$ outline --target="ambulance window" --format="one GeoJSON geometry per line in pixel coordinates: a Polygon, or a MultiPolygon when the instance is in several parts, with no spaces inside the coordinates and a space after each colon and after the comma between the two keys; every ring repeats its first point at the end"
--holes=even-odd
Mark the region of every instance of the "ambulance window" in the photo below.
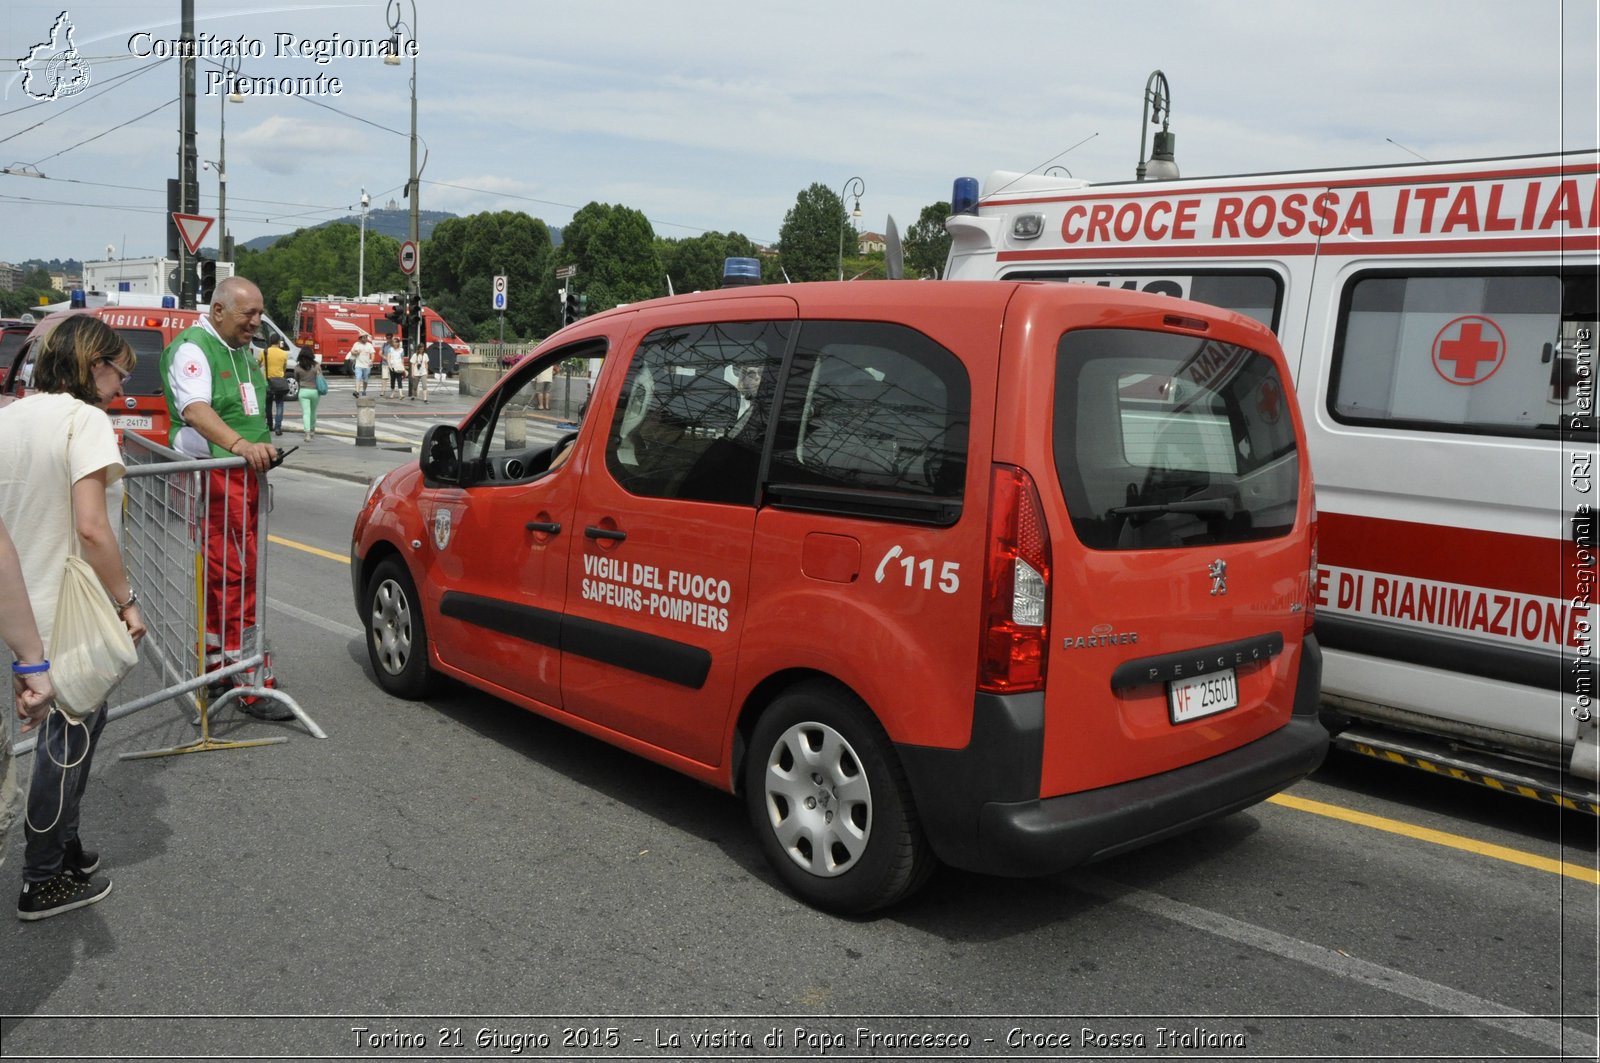
{"type": "Polygon", "coordinates": [[[1134,330],[1077,330],[1064,335],[1058,347],[1054,448],[1056,471],[1076,534],[1090,549],[1151,549],[1248,541],[1285,535],[1293,528],[1298,498],[1298,449],[1285,385],[1270,358],[1246,348],[1173,334],[1134,330]]]}
{"type": "MultiPolygon", "coordinates": [[[[1344,292],[1335,344],[1329,402],[1334,418],[1347,423],[1480,434],[1550,436],[1571,423],[1582,407],[1582,365],[1592,366],[1595,322],[1595,272],[1520,271],[1419,274],[1369,273],[1357,277],[1344,292]]],[[[1587,399],[1591,411],[1593,398],[1591,371],[1587,399]]]]}
{"type": "Polygon", "coordinates": [[[950,352],[917,331],[895,324],[859,322],[804,322],[785,382],[769,477],[779,504],[945,524],[958,519],[965,478],[971,390],[964,365],[950,352]],[[927,501],[914,505],[894,496],[918,496],[927,501]]]}
{"type": "Polygon", "coordinates": [[[133,372],[123,383],[123,392],[127,395],[162,395],[163,389],[159,371],[159,362],[165,346],[162,333],[152,329],[117,328],[116,333],[129,343],[138,361],[133,372]]]}
{"type": "Polygon", "coordinates": [[[619,485],[634,495],[754,506],[760,464],[778,372],[793,325],[783,322],[723,322],[662,328],[644,337],[629,369],[612,422],[607,450],[607,467],[619,485]]]}

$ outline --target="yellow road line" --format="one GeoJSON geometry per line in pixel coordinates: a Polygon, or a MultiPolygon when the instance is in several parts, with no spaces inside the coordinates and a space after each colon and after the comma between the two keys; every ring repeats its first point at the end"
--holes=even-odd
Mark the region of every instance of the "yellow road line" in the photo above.
{"type": "Polygon", "coordinates": [[[1600,871],[1590,868],[1399,821],[1285,794],[1279,794],[1267,799],[1272,803],[1302,811],[1473,853],[1539,870],[1563,875],[1589,884],[1600,885],[1600,871]]]}
{"type": "Polygon", "coordinates": [[[302,551],[320,557],[349,564],[349,556],[332,552],[269,534],[268,538],[271,543],[302,551]]]}

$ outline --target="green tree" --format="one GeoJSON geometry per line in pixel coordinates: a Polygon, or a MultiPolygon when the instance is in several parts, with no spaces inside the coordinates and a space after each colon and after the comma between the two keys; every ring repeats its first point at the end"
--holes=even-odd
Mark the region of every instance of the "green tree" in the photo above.
{"type": "Polygon", "coordinates": [[[519,211],[485,212],[441,222],[423,249],[423,290],[426,301],[467,339],[492,340],[501,336],[501,314],[493,309],[493,277],[507,276],[507,309],[504,315],[504,335],[509,339],[532,338],[550,329],[537,295],[543,277],[549,273],[552,248],[549,227],[543,221],[519,211]]]}
{"type": "MultiPolygon", "coordinates": [[[[577,266],[577,275],[568,282],[586,299],[589,314],[624,304],[666,295],[666,280],[651,224],[642,212],[622,206],[591,202],[579,210],[562,230],[562,243],[553,257],[553,264],[577,266]]],[[[543,283],[541,301],[559,316],[556,292],[559,285],[551,272],[543,283]]]]}
{"type": "Polygon", "coordinates": [[[793,282],[838,279],[840,240],[849,219],[838,195],[819,183],[813,183],[809,188],[799,193],[794,207],[787,212],[779,232],[779,257],[782,268],[793,282]]]}
{"type": "Polygon", "coordinates": [[[736,232],[725,234],[713,231],[685,239],[657,239],[656,249],[666,276],[671,279],[673,291],[681,293],[721,288],[725,260],[730,257],[759,257],[755,244],[746,237],[736,232]]]}
{"type": "MultiPolygon", "coordinates": [[[[261,251],[237,250],[235,272],[255,282],[262,290],[267,313],[286,329],[291,328],[296,308],[302,298],[313,296],[354,296],[361,284],[361,251],[359,227],[343,223],[298,230],[261,251]]],[[[399,241],[370,231],[365,240],[365,293],[405,290],[406,282],[398,267],[399,241]]]]}
{"type": "Polygon", "coordinates": [[[948,259],[951,237],[944,224],[951,211],[951,203],[940,201],[923,208],[917,221],[907,231],[904,241],[905,275],[910,278],[941,277],[948,259]]]}

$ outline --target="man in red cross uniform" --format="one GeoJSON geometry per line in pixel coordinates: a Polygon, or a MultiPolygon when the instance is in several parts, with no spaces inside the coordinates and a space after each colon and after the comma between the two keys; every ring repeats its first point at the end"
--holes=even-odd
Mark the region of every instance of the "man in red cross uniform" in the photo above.
{"type": "MultiPolygon", "coordinates": [[[[262,478],[278,457],[265,416],[266,380],[249,345],[260,325],[265,305],[258,286],[238,276],[225,279],[216,286],[208,317],[178,334],[162,354],[160,366],[171,425],[170,444],[174,449],[196,458],[242,457],[247,468],[210,470],[206,525],[206,670],[241,658],[245,631],[257,625],[257,534],[262,478]]],[[[269,698],[241,707],[262,718],[287,719],[293,713],[269,698]]]]}

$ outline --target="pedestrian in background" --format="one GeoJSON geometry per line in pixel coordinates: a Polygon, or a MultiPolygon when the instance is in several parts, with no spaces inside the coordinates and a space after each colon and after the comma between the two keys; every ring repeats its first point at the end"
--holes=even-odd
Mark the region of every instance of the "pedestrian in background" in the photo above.
{"type": "MultiPolygon", "coordinates": [[[[16,547],[31,609],[45,648],[50,645],[56,605],[67,554],[73,545],[95,573],[130,635],[137,641],[145,635],[145,625],[125,569],[113,519],[120,518],[123,466],[111,422],[101,405],[117,400],[137,360],[129,345],[104,322],[85,314],[67,317],[46,336],[34,367],[32,392],[0,411],[0,523],[29,530],[16,547]]],[[[79,832],[81,803],[107,710],[104,702],[79,722],[58,711],[47,714],[40,728],[26,806],[23,884],[17,907],[18,918],[31,922],[98,902],[112,890],[110,880],[94,876],[100,865],[99,853],[83,847],[79,832]]]]}
{"type": "Polygon", "coordinates": [[[424,403],[428,403],[428,386],[429,382],[428,355],[425,348],[419,345],[412,352],[409,370],[409,398],[415,400],[419,395],[424,403]]]}
{"type": "Polygon", "coordinates": [[[289,351],[275,338],[257,360],[265,372],[267,383],[267,421],[274,435],[282,435],[282,423],[289,390],[287,371],[289,351]]]}
{"type": "Polygon", "coordinates": [[[549,410],[555,369],[555,362],[543,369],[535,378],[536,392],[536,410],[549,410]]]}
{"type": "Polygon", "coordinates": [[[302,349],[293,371],[299,385],[298,400],[301,410],[304,439],[308,441],[315,438],[315,430],[317,407],[321,397],[318,386],[320,369],[310,351],[302,349]]]}
{"type": "MultiPolygon", "coordinates": [[[[266,381],[250,352],[250,342],[260,326],[264,308],[259,287],[243,277],[233,276],[218,283],[207,315],[175,336],[161,356],[161,373],[170,419],[169,440],[172,448],[195,458],[243,457],[246,467],[209,469],[205,521],[206,564],[205,643],[208,672],[241,659],[245,632],[256,628],[258,532],[261,480],[281,453],[274,445],[260,404],[266,381]]],[[[293,719],[292,711],[268,698],[243,705],[240,710],[263,719],[293,719]]],[[[242,674],[213,681],[207,691],[219,698],[229,684],[266,685],[271,677],[242,674]]]]}
{"type": "Polygon", "coordinates": [[[397,398],[401,394],[402,384],[406,374],[406,362],[403,349],[392,336],[384,348],[384,361],[388,376],[388,396],[397,398]]]}
{"type": "Polygon", "coordinates": [[[353,393],[365,396],[368,389],[368,382],[374,359],[377,353],[368,334],[362,333],[357,343],[353,345],[350,352],[354,375],[353,393]]]}

